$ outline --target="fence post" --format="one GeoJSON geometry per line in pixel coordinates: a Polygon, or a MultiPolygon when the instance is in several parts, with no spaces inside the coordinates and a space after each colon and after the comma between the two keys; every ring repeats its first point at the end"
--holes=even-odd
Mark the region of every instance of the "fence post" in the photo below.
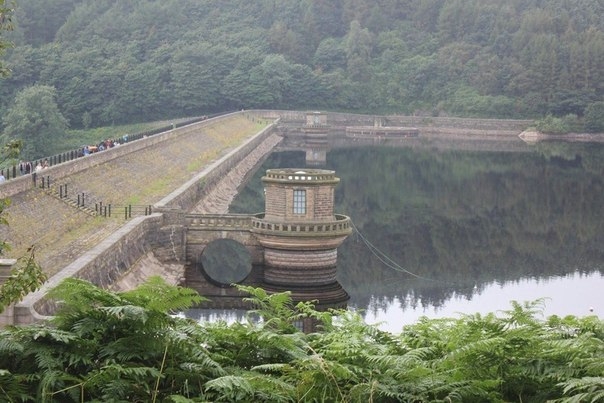
{"type": "Polygon", "coordinates": [[[86,206],[85,205],[85,195],[83,191],[82,193],[82,207],[86,206]]]}
{"type": "Polygon", "coordinates": [[[126,207],[124,207],[124,214],[125,212],[124,218],[127,219],[128,219],[128,208],[126,207]]]}
{"type": "Polygon", "coordinates": [[[108,207],[108,212],[110,218],[111,216],[111,204],[109,204],[108,207]]]}
{"type": "Polygon", "coordinates": [[[130,203],[128,206],[128,216],[130,219],[132,215],[131,210],[132,212],[132,206],[130,203]]]}

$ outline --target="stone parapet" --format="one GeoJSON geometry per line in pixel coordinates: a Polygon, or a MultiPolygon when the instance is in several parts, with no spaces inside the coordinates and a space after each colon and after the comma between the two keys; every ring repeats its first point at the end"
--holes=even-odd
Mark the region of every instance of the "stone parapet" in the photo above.
{"type": "Polygon", "coordinates": [[[275,248],[281,246],[291,248],[294,244],[300,247],[319,247],[324,244],[327,249],[338,245],[352,232],[350,217],[336,213],[334,220],[330,221],[272,222],[264,219],[264,214],[257,214],[252,219],[252,231],[259,239],[260,243],[275,248]]]}
{"type": "Polygon", "coordinates": [[[335,176],[335,172],[321,169],[313,169],[296,172],[291,170],[277,169],[269,169],[263,178],[263,182],[274,183],[285,183],[315,184],[319,185],[323,184],[336,185],[340,179],[335,176]]]}
{"type": "Polygon", "coordinates": [[[252,225],[252,216],[245,214],[190,214],[186,216],[187,228],[194,229],[228,230],[234,228],[239,230],[246,229],[251,229],[252,225]]]}
{"type": "Polygon", "coordinates": [[[14,312],[14,324],[26,324],[46,319],[54,313],[55,303],[45,297],[47,293],[65,279],[73,277],[86,280],[102,288],[108,288],[134,265],[136,261],[150,250],[148,239],[149,235],[157,232],[163,221],[162,215],[157,213],[147,216],[134,218],[95,247],[81,256],[47,281],[39,290],[26,296],[20,303],[16,304],[14,312]]]}

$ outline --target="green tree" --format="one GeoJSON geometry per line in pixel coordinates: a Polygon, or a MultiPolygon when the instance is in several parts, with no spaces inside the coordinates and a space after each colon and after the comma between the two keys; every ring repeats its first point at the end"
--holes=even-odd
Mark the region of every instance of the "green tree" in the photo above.
{"type": "Polygon", "coordinates": [[[341,42],[333,38],[327,38],[320,43],[315,52],[313,59],[313,63],[314,67],[324,72],[328,72],[338,68],[346,68],[346,52],[341,42]]]}
{"type": "Polygon", "coordinates": [[[175,51],[171,51],[173,57],[171,61],[169,70],[171,91],[170,96],[179,113],[191,115],[200,115],[202,111],[213,110],[220,110],[223,100],[220,89],[220,81],[233,69],[233,51],[225,46],[212,46],[208,43],[199,43],[194,46],[182,45],[175,51]]]}
{"type": "Polygon", "coordinates": [[[568,120],[563,118],[557,117],[551,115],[547,115],[546,117],[536,122],[536,127],[538,131],[543,133],[550,134],[565,134],[571,132],[571,128],[568,120]]]}
{"type": "Polygon", "coordinates": [[[604,101],[600,101],[588,105],[585,111],[584,117],[584,121],[585,129],[589,132],[600,133],[604,133],[604,101]]]}
{"type": "Polygon", "coordinates": [[[54,87],[35,85],[21,91],[17,96],[14,104],[5,115],[3,121],[5,125],[3,140],[19,139],[23,141],[24,145],[22,152],[25,159],[35,159],[51,155],[57,151],[55,144],[64,134],[68,127],[68,123],[59,110],[56,101],[56,91],[54,87]]]}
{"type": "Polygon", "coordinates": [[[52,42],[55,38],[57,30],[62,26],[72,10],[81,0],[27,0],[23,1],[19,1],[19,7],[16,12],[16,21],[21,31],[23,31],[24,40],[28,43],[35,46],[39,46],[43,44],[52,42]]]}
{"type": "Polygon", "coordinates": [[[15,31],[8,37],[17,45],[4,64],[14,70],[14,78],[0,86],[0,107],[4,112],[20,90],[37,83],[56,87],[58,108],[74,127],[82,125],[85,112],[94,126],[156,119],[243,107],[290,108],[294,105],[383,113],[390,111],[464,113],[465,105],[457,105],[457,89],[469,87],[485,98],[482,114],[501,118],[499,103],[504,105],[506,118],[511,111],[517,117],[581,115],[588,104],[601,101],[604,88],[604,33],[601,0],[568,1],[553,0],[545,8],[539,1],[413,0],[280,0],[222,2],[211,0],[201,3],[192,0],[132,2],[65,0],[22,0],[14,17],[15,31]],[[263,61],[280,56],[293,65],[277,72],[306,78],[308,69],[323,82],[333,74],[342,77],[335,92],[315,91],[315,81],[302,90],[304,99],[294,103],[289,100],[300,94],[285,89],[278,77],[267,81],[263,61]],[[437,105],[448,110],[437,111],[437,105]]]}

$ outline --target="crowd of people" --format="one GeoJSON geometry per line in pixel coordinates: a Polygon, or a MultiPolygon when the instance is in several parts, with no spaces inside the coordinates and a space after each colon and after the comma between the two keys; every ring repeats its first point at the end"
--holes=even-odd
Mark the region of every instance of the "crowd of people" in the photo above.
{"type": "MultiPolygon", "coordinates": [[[[30,161],[19,160],[18,169],[21,176],[31,174],[29,173],[39,172],[49,167],[50,165],[48,159],[43,160],[45,161],[38,161],[35,165],[30,161]]],[[[4,174],[4,170],[0,170],[0,183],[6,181],[6,177],[4,174]]],[[[11,174],[8,171],[7,174],[11,174]]]]}
{"type": "MultiPolygon", "coordinates": [[[[107,139],[96,145],[85,145],[82,149],[82,154],[85,155],[112,148],[121,144],[119,140],[113,139],[107,139]]],[[[126,143],[128,140],[128,134],[122,136],[121,141],[126,143]]]]}
{"type": "Polygon", "coordinates": [[[38,172],[49,167],[50,165],[48,159],[43,160],[45,161],[38,161],[35,166],[29,161],[25,161],[21,160],[18,165],[18,168],[21,175],[26,175],[34,172],[38,172]]]}
{"type": "MultiPolygon", "coordinates": [[[[85,145],[80,151],[79,156],[85,156],[95,152],[101,151],[112,148],[128,141],[128,134],[122,136],[119,140],[113,139],[107,139],[101,142],[97,145],[85,145]]],[[[43,159],[35,162],[20,160],[17,166],[18,171],[21,176],[36,173],[50,167],[49,159],[43,159]]],[[[7,169],[6,176],[3,168],[0,172],[0,183],[5,182],[8,176],[10,178],[16,174],[10,175],[7,169]]]]}

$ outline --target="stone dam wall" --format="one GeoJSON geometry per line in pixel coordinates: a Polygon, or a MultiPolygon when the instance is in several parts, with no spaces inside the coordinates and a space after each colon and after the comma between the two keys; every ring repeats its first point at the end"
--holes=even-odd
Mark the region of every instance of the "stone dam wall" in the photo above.
{"type": "MultiPolygon", "coordinates": [[[[55,309],[55,303],[45,298],[46,293],[66,278],[75,277],[87,280],[103,288],[119,289],[115,283],[125,276],[129,276],[140,269],[139,264],[145,262],[150,253],[162,263],[162,272],[149,274],[160,274],[173,283],[180,283],[184,274],[185,258],[185,227],[186,213],[193,208],[203,195],[211,192],[218,182],[264,142],[273,135],[276,124],[272,124],[205,168],[189,181],[157,203],[153,205],[154,214],[133,218],[93,248],[81,256],[47,281],[41,289],[29,295],[13,309],[13,324],[25,324],[47,319],[55,309]],[[178,267],[175,273],[163,273],[166,264],[178,267]]],[[[70,166],[79,163],[77,168],[56,166],[56,169],[62,168],[67,176],[72,169],[86,169],[87,161],[93,155],[70,162],[70,166]]],[[[174,133],[160,134],[154,144],[169,140],[174,133]]],[[[125,145],[122,152],[116,158],[128,155],[125,145]]],[[[133,146],[128,152],[136,152],[141,149],[133,146]]]]}
{"type": "MultiPolygon", "coordinates": [[[[397,127],[418,128],[421,134],[450,134],[461,133],[477,135],[511,135],[515,136],[533,125],[535,121],[529,120],[491,119],[422,116],[386,115],[369,115],[327,112],[327,125],[336,131],[343,131],[348,126],[373,126],[377,123],[386,127],[397,127]]],[[[306,113],[298,111],[259,111],[265,116],[271,118],[279,117],[283,125],[301,126],[306,122],[306,113]]]]}

